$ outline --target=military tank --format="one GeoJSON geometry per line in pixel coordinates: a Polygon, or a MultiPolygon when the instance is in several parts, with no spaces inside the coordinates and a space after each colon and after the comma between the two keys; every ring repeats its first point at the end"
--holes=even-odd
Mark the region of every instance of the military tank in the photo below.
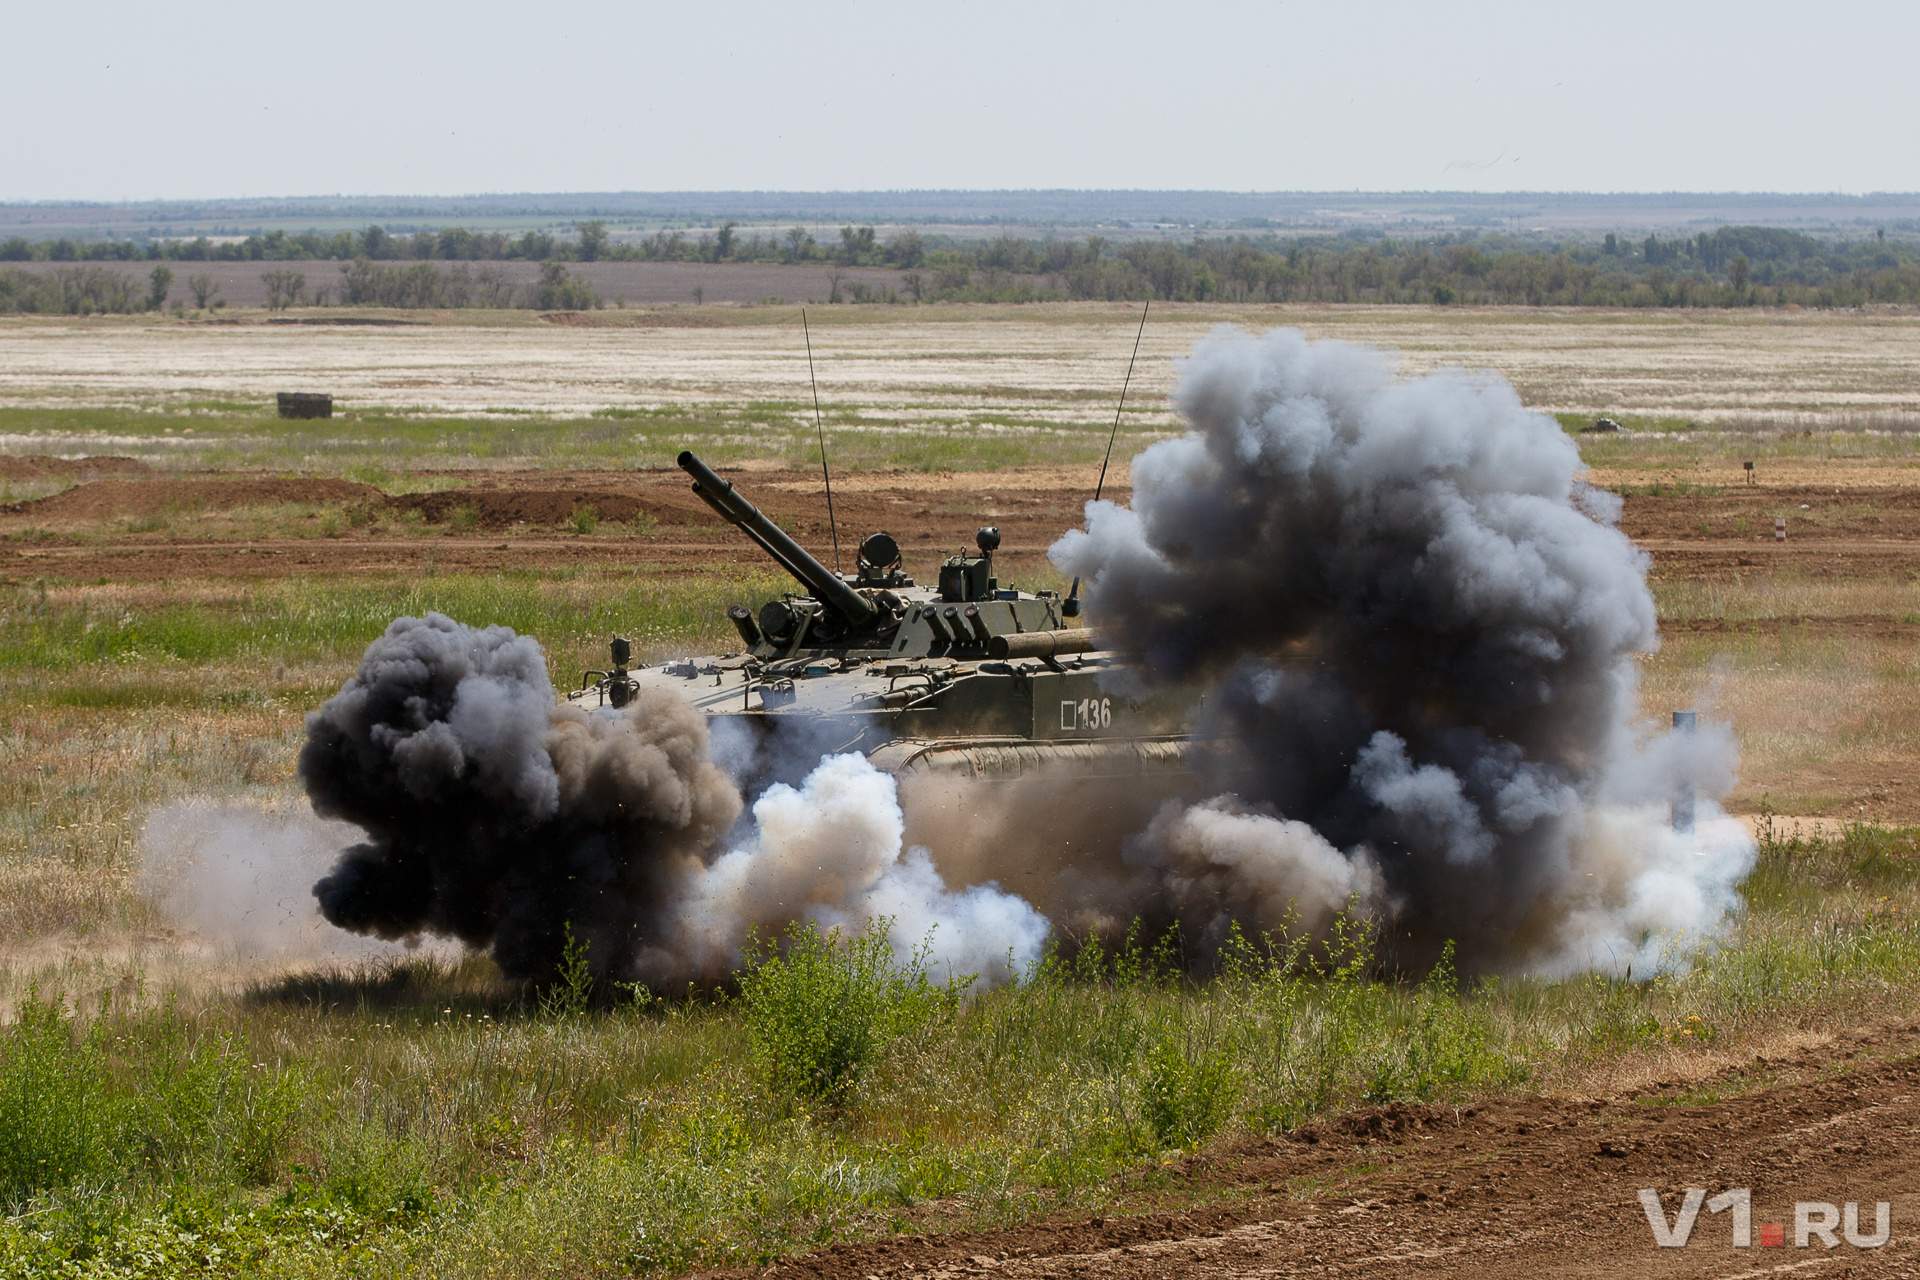
{"type": "Polygon", "coordinates": [[[587,672],[569,699],[580,705],[623,707],[645,688],[669,688],[727,727],[770,739],[785,729],[799,730],[818,755],[858,750],[886,773],[1012,780],[1057,767],[1080,778],[1179,773],[1186,763],[1191,705],[1176,697],[1131,698],[1113,691],[1129,682],[1106,679],[1120,659],[1100,650],[1091,630],[1068,623],[1074,604],[1051,591],[1025,592],[1001,580],[993,560],[1001,539],[996,527],[981,527],[976,536],[977,555],[957,554],[939,564],[935,583],[923,586],[905,572],[898,542],[886,532],[873,532],[859,544],[856,574],[830,571],[691,452],[681,452],[677,463],[692,479],[693,492],[790,574],[802,589],[752,608],[737,603],[726,611],[743,644],[737,652],[636,665],[628,640],[613,639],[610,670],[587,672]]]}

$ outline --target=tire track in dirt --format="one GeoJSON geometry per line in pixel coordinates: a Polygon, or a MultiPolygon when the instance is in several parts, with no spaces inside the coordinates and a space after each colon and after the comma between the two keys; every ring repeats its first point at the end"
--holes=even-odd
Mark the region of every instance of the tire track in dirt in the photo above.
{"type": "Polygon", "coordinates": [[[890,1238],[792,1259],[753,1274],[814,1280],[953,1280],[989,1277],[1450,1276],[1536,1280],[1540,1277],[1724,1277],[1803,1273],[1827,1276],[1920,1274],[1920,1164],[1912,1159],[1920,1126],[1920,1023],[1886,1026],[1781,1057],[1756,1058],[1721,1072],[1716,1084],[1730,1092],[1764,1076],[1751,1093],[1696,1105],[1670,1083],[1605,1099],[1524,1097],[1456,1109],[1399,1105],[1356,1112],[1266,1142],[1242,1142],[1173,1169],[1173,1196],[1217,1202],[1209,1207],[1056,1220],[998,1231],[890,1238]],[[1733,1247],[1729,1215],[1701,1212],[1687,1248],[1658,1248],[1636,1192],[1645,1186],[1659,1190],[1671,1217],[1688,1187],[1752,1189],[1753,1247],[1733,1247]],[[1881,1248],[1794,1246],[1793,1202],[1860,1202],[1863,1228],[1871,1233],[1876,1201],[1891,1204],[1892,1238],[1881,1248]],[[1785,1245],[1763,1248],[1767,1223],[1784,1224],[1785,1245]]]}

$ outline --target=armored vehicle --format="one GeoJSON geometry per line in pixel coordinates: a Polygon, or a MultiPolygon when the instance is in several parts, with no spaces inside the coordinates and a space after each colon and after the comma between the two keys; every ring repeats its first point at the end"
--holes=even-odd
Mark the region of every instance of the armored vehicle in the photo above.
{"type": "Polygon", "coordinates": [[[860,543],[857,573],[845,576],[829,570],[689,451],[677,463],[693,479],[693,492],[795,578],[802,590],[751,608],[736,604],[727,611],[743,647],[734,653],[634,666],[628,641],[614,639],[610,671],[590,671],[570,698],[585,705],[625,706],[645,687],[671,688],[713,718],[770,738],[785,728],[800,731],[818,754],[856,750],[892,775],[939,774],[1014,779],[1057,765],[1083,777],[1164,774],[1181,770],[1187,748],[1187,707],[1178,700],[1132,699],[1117,691],[1128,683],[1106,678],[1119,660],[1098,650],[1091,631],[1065,624],[1073,606],[1051,591],[1024,592],[1001,580],[993,565],[999,532],[988,526],[976,534],[977,555],[957,554],[939,565],[937,583],[923,587],[904,572],[897,541],[880,531],[860,543]]]}

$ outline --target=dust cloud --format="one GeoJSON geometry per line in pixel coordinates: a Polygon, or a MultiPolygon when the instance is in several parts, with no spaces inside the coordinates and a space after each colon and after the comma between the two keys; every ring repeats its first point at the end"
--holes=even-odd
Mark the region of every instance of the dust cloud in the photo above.
{"type": "Polygon", "coordinates": [[[248,965],[366,960],[406,953],[401,945],[340,931],[321,915],[311,889],[315,881],[361,832],[348,824],[320,819],[303,803],[268,806],[201,800],[164,805],[148,814],[138,834],[136,890],[217,961],[248,965]]]}

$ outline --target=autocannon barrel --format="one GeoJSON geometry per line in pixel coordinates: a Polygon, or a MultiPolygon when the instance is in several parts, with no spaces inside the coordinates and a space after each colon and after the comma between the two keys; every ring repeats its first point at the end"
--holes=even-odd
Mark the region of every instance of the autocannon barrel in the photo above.
{"type": "Polygon", "coordinates": [[[1092,651],[1096,648],[1091,631],[1086,629],[1065,629],[994,635],[986,644],[988,655],[996,659],[1039,658],[1043,659],[1092,651]]]}
{"type": "Polygon", "coordinates": [[[688,450],[681,452],[677,460],[679,467],[694,479],[693,490],[724,519],[740,528],[820,600],[840,614],[849,624],[859,626],[877,617],[878,609],[800,546],[688,450]]]}

